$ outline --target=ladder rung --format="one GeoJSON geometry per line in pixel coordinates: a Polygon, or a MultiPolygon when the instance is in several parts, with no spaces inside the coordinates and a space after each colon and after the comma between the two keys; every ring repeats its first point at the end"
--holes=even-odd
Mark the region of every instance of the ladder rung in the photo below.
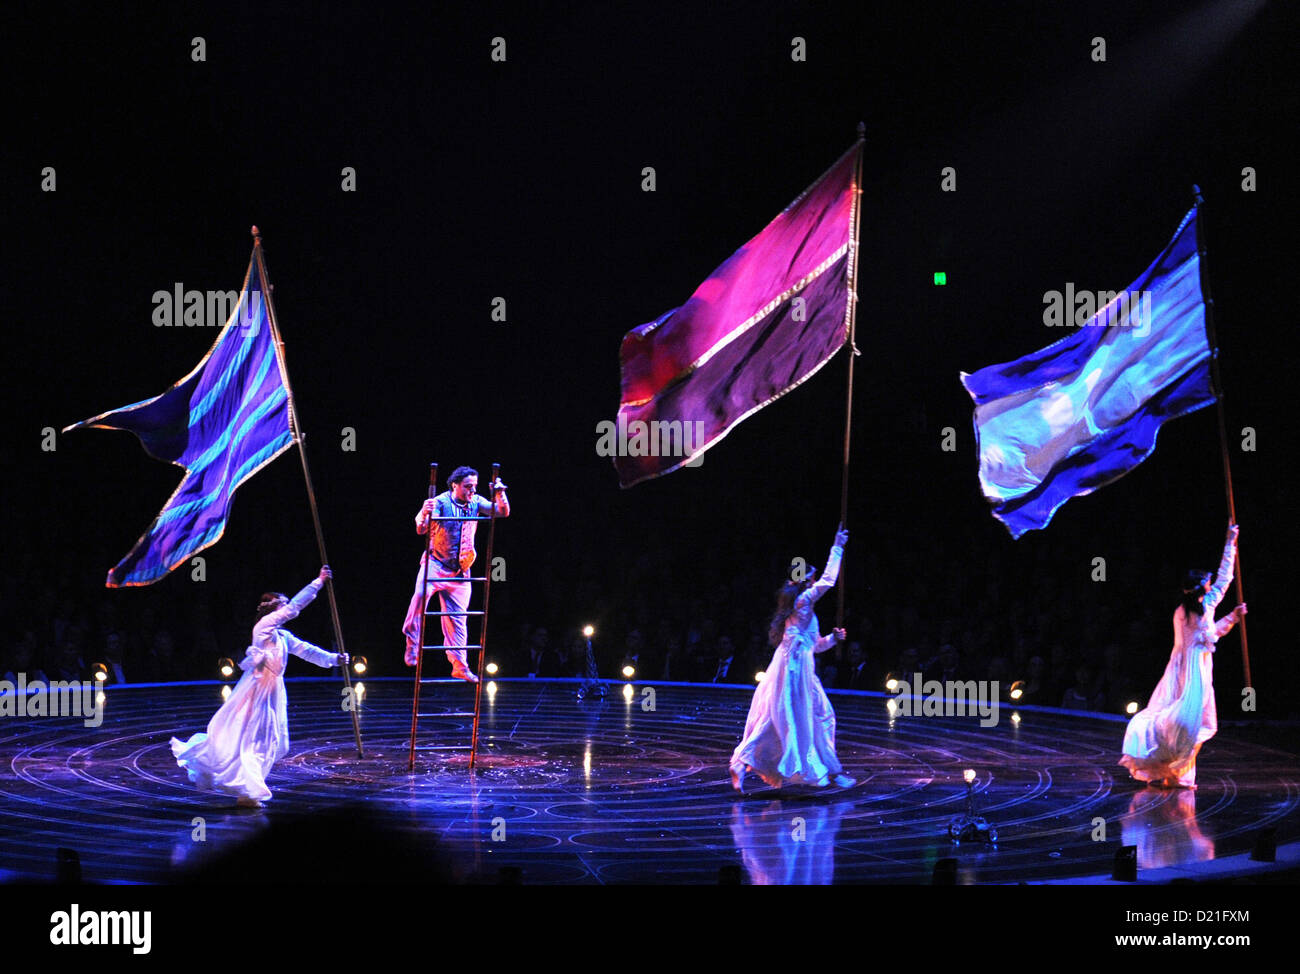
{"type": "Polygon", "coordinates": [[[459,717],[473,717],[473,711],[468,712],[455,712],[433,713],[424,713],[418,714],[418,717],[423,718],[459,717]]]}
{"type": "Polygon", "coordinates": [[[456,682],[463,682],[459,680],[453,680],[449,675],[448,677],[434,678],[424,678],[419,681],[421,685],[432,684],[444,684],[456,682]]]}
{"type": "Polygon", "coordinates": [[[419,751],[434,751],[457,750],[470,750],[470,745],[431,746],[421,746],[417,745],[414,750],[419,751]]]}
{"type": "Polygon", "coordinates": [[[423,646],[422,649],[426,651],[433,650],[469,650],[482,651],[483,647],[478,644],[458,645],[442,644],[431,645],[423,646]]]}
{"type": "Polygon", "coordinates": [[[447,612],[440,612],[426,611],[425,616],[480,616],[485,613],[477,611],[447,612]]]}
{"type": "Polygon", "coordinates": [[[482,520],[494,520],[493,516],[489,515],[478,515],[474,516],[441,516],[431,517],[426,520],[439,521],[459,521],[482,520]]]}

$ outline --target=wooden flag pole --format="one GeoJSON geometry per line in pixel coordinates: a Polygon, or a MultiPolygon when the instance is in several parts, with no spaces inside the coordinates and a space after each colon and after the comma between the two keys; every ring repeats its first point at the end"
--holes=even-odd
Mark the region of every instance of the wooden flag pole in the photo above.
{"type": "MultiPolygon", "coordinates": [[[[279,331],[272,298],[272,286],[267,273],[261,243],[261,235],[257,226],[253,226],[250,231],[254,239],[254,253],[260,275],[268,319],[278,363],[286,390],[291,431],[298,446],[319,551],[322,564],[329,564],[313,485],[305,452],[304,440],[297,414],[295,401],[288,374],[284,344],[279,331]]],[[[364,757],[357,710],[358,702],[351,684],[349,667],[345,664],[341,667],[348,696],[352,703],[350,708],[357,756],[364,757]]],[[[340,653],[346,653],[332,578],[326,586],[336,644],[340,653]]]]}
{"type": "MultiPolygon", "coordinates": [[[[1199,186],[1193,185],[1196,213],[1197,248],[1199,261],[1200,280],[1205,306],[1206,327],[1212,350],[1211,365],[1223,465],[1226,496],[1230,521],[1235,524],[1237,520],[1223,401],[1223,389],[1218,363],[1218,348],[1214,325],[1214,303],[1210,290],[1207,269],[1207,251],[1201,209],[1204,202],[1199,186]]],[[[1243,665],[1244,687],[1253,687],[1248,651],[1246,622],[1244,615],[1239,622],[1243,665]]],[[[1234,577],[1238,603],[1244,603],[1244,584],[1241,560],[1238,546],[1236,554],[1234,577]]]]}
{"type": "MultiPolygon", "coordinates": [[[[853,187],[852,214],[852,237],[850,249],[847,346],[849,350],[847,380],[841,487],[840,520],[841,529],[847,527],[849,473],[854,366],[854,360],[858,353],[855,344],[859,230],[860,222],[863,143],[865,139],[865,123],[859,122],[857,130],[858,140],[853,187]]],[[[837,587],[836,628],[843,628],[846,589],[844,561],[842,557],[837,587]]]]}

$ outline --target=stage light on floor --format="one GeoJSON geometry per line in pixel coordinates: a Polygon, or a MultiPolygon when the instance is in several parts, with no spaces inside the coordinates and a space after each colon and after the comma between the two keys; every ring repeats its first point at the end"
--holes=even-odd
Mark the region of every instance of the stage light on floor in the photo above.
{"type": "Polygon", "coordinates": [[[594,626],[588,624],[583,627],[582,634],[585,638],[590,639],[594,636],[595,631],[594,626]]]}
{"type": "Polygon", "coordinates": [[[218,662],[219,673],[224,678],[230,678],[233,674],[235,669],[235,665],[232,659],[228,658],[221,658],[218,662]]]}
{"type": "Polygon", "coordinates": [[[497,691],[497,684],[493,681],[489,681],[485,688],[488,694],[490,701],[494,698],[497,691]]]}
{"type": "Polygon", "coordinates": [[[494,662],[489,662],[485,668],[486,672],[490,675],[495,675],[498,673],[499,669],[498,665],[494,662]]]}
{"type": "Polygon", "coordinates": [[[939,886],[956,886],[957,862],[955,858],[946,857],[937,860],[932,871],[932,885],[939,886]]]}
{"type": "Polygon", "coordinates": [[[108,680],[108,670],[105,664],[101,663],[97,663],[92,667],[93,677],[96,682],[102,683],[108,680]]]}
{"type": "Polygon", "coordinates": [[[1266,862],[1276,862],[1277,831],[1276,827],[1267,827],[1257,832],[1255,844],[1250,855],[1251,861],[1266,862]]]}
{"type": "Polygon", "coordinates": [[[1135,701],[1130,701],[1125,708],[1125,712],[1129,715],[1133,715],[1137,713],[1139,709],[1139,704],[1135,701]]]}
{"type": "Polygon", "coordinates": [[[949,824],[948,833],[951,841],[955,844],[974,842],[981,842],[996,846],[997,840],[997,831],[993,824],[975,812],[974,797],[974,785],[977,778],[976,770],[964,769],[963,776],[967,788],[965,813],[954,817],[949,824]]]}
{"type": "Polygon", "coordinates": [[[1014,726],[1020,726],[1021,718],[1018,712],[1012,712],[1011,719],[1014,726]]]}
{"type": "Polygon", "coordinates": [[[95,700],[97,707],[103,707],[106,701],[106,695],[103,690],[97,692],[95,700]]]}
{"type": "Polygon", "coordinates": [[[630,679],[634,677],[636,672],[635,667],[629,664],[622,667],[622,674],[626,679],[630,679]]]}
{"type": "Polygon", "coordinates": [[[897,700],[891,698],[887,700],[886,705],[887,710],[891,717],[895,714],[898,708],[897,700]]]}
{"type": "Polygon", "coordinates": [[[1122,882],[1137,882],[1137,845],[1127,845],[1117,850],[1113,862],[1112,879],[1122,882]]]}
{"type": "Polygon", "coordinates": [[[358,656],[353,659],[353,665],[354,673],[361,675],[366,674],[368,662],[365,656],[358,656]]]}
{"type": "Polygon", "coordinates": [[[223,685],[221,689],[220,696],[223,701],[228,700],[231,694],[231,687],[228,685],[223,685]]]}
{"type": "Polygon", "coordinates": [[[756,683],[761,683],[766,676],[765,671],[760,670],[756,673],[754,678],[756,683]]]}
{"type": "Polygon", "coordinates": [[[630,702],[633,700],[635,691],[633,687],[630,683],[624,685],[623,691],[623,696],[626,701],[630,702]]]}
{"type": "Polygon", "coordinates": [[[1012,684],[1009,691],[1009,698],[1014,701],[1022,698],[1024,690],[1024,681],[1020,680],[1016,680],[1012,684]]]}
{"type": "Polygon", "coordinates": [[[354,686],[355,695],[358,701],[363,700],[366,690],[363,682],[359,682],[354,686]]]}

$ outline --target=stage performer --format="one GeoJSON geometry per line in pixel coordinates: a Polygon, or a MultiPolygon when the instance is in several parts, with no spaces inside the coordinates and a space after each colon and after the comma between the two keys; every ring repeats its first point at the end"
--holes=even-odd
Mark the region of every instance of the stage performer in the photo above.
{"type": "Polygon", "coordinates": [[[298,638],[282,626],[297,615],[314,599],[332,575],[328,566],[323,566],[319,575],[290,600],[282,593],[266,593],[261,597],[251,643],[240,666],[244,671],[235,688],[207,726],[207,732],[195,734],[185,743],[173,737],[170,742],[176,760],[200,789],[236,796],[240,807],[258,807],[273,796],[265,780],[275,762],[288,752],[287,700],[283,674],[289,652],[323,668],[348,664],[347,653],[331,653],[298,638]]]}
{"type": "MultiPolygon", "coordinates": [[[[435,517],[468,518],[490,515],[494,506],[498,517],[509,517],[510,511],[505,485],[498,479],[492,485],[494,501],[476,495],[479,474],[472,468],[463,466],[456,469],[449,479],[449,489],[436,497],[425,501],[415,517],[416,532],[421,535],[431,532],[432,563],[428,565],[427,584],[422,595],[428,549],[422,554],[414,590],[403,627],[406,639],[405,662],[412,667],[417,664],[421,616],[431,595],[438,591],[443,612],[465,613],[470,603],[471,587],[469,581],[457,581],[467,577],[476,556],[474,545],[477,521],[435,521],[435,517]]],[[[467,645],[467,617],[463,615],[442,615],[443,646],[462,647],[467,645]]],[[[452,666],[452,676],[473,683],[479,679],[467,665],[467,650],[447,648],[446,655],[452,666]]]]}
{"type": "Polygon", "coordinates": [[[1196,788],[1196,759],[1202,744],[1217,732],[1217,717],[1212,679],[1213,655],[1217,643],[1248,610],[1244,603],[1216,622],[1213,614],[1232,580],[1238,526],[1230,523],[1220,565],[1214,579],[1206,572],[1188,572],[1181,601],[1173,615],[1174,645],[1167,666],[1146,708],[1134,715],[1127,726],[1119,763],[1128,768],[1132,778],[1162,787],[1196,788]]]}
{"type": "Polygon", "coordinates": [[[835,586],[847,532],[841,525],[821,577],[810,567],[804,580],[787,582],[778,592],[778,606],[769,628],[769,641],[776,649],[763,679],[754,692],[741,743],[736,748],[729,763],[732,786],[742,792],[746,773],[752,769],[769,785],[805,784],[823,788],[832,783],[846,789],[857,783],[845,774],[834,749],[836,717],[815,670],[813,654],[824,652],[845,639],[845,630],[837,629],[823,638],[813,604],[835,586]]]}

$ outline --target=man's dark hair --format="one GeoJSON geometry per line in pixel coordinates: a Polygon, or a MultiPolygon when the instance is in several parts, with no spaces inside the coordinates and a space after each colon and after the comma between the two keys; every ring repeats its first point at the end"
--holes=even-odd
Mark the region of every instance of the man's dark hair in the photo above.
{"type": "Polygon", "coordinates": [[[467,477],[472,476],[477,477],[478,473],[476,469],[466,466],[461,466],[454,471],[449,478],[448,483],[452,485],[458,484],[467,477]]]}

